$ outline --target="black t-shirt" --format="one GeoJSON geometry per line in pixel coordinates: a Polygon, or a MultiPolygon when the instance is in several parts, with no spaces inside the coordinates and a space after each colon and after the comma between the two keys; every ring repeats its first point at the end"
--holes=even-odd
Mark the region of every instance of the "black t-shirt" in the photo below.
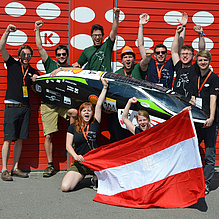
{"type": "Polygon", "coordinates": [[[136,126],[135,129],[135,134],[141,133],[143,131],[140,127],[136,126]]]}
{"type": "MultiPolygon", "coordinates": [[[[210,76],[205,83],[200,92],[200,96],[202,99],[202,108],[206,113],[210,114],[210,95],[214,94],[217,95],[219,94],[219,79],[217,75],[216,74],[212,72],[210,76]]],[[[192,95],[198,97],[198,76],[196,76],[196,78],[193,83],[192,83],[194,87],[193,88],[192,95]]],[[[200,88],[207,76],[210,71],[210,69],[208,73],[207,73],[203,76],[200,75],[200,88]]]]}
{"type": "MultiPolygon", "coordinates": [[[[38,71],[30,66],[29,64],[29,67],[28,72],[25,78],[25,86],[27,86],[28,92],[28,97],[23,97],[23,74],[21,64],[20,62],[15,60],[11,55],[7,61],[6,60],[7,72],[7,89],[5,99],[8,100],[14,100],[22,103],[26,105],[29,105],[29,87],[32,83],[31,76],[32,78],[33,74],[37,74],[39,75],[38,71]]],[[[26,72],[26,69],[24,69],[24,72],[26,72]]]]}
{"type": "MultiPolygon", "coordinates": [[[[74,136],[73,141],[75,144],[75,150],[76,154],[80,155],[84,156],[83,155],[87,153],[91,150],[82,132],[80,135],[76,130],[74,124],[71,124],[68,128],[67,132],[73,134],[74,136]]],[[[97,137],[99,129],[99,125],[100,125],[95,119],[94,123],[93,123],[89,125],[89,129],[87,137],[89,143],[92,149],[97,148],[97,137]]],[[[87,132],[87,126],[84,131],[87,132]]]]}
{"type": "Polygon", "coordinates": [[[189,99],[191,98],[192,87],[193,87],[192,83],[191,83],[198,74],[199,76],[200,71],[198,66],[197,63],[195,63],[191,66],[187,68],[182,68],[182,62],[180,61],[179,60],[175,66],[176,73],[176,77],[174,83],[173,90],[178,93],[184,96],[189,99]]]}

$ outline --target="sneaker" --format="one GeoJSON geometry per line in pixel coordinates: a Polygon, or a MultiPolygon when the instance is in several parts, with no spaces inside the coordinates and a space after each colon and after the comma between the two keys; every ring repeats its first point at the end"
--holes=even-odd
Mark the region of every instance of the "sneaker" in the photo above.
{"type": "Polygon", "coordinates": [[[93,176],[91,179],[91,183],[93,184],[93,188],[96,192],[98,189],[98,180],[94,180],[93,176]]]}
{"type": "Polygon", "coordinates": [[[54,166],[48,166],[44,171],[43,173],[43,177],[50,177],[54,175],[55,174],[55,170],[54,166]]]}
{"type": "Polygon", "coordinates": [[[210,191],[209,187],[206,185],[205,188],[205,195],[208,195],[210,191]]]}

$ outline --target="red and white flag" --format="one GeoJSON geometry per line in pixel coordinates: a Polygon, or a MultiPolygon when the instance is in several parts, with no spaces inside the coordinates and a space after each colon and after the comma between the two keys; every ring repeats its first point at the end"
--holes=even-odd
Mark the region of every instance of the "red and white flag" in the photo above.
{"type": "Polygon", "coordinates": [[[84,165],[94,170],[98,178],[98,191],[93,201],[119,206],[138,208],[150,208],[154,207],[175,208],[182,208],[197,203],[199,199],[205,196],[205,182],[195,129],[191,117],[191,112],[186,110],[163,123],[141,133],[130,137],[121,141],[106,145],[91,151],[84,156],[85,160],[84,165]]]}

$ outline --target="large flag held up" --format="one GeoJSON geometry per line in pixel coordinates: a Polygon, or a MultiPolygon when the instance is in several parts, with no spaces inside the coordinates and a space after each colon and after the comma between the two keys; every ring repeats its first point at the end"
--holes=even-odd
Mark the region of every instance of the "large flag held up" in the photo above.
{"type": "Polygon", "coordinates": [[[121,141],[106,145],[91,151],[84,156],[85,160],[84,165],[94,170],[98,178],[98,191],[93,201],[119,206],[138,208],[150,208],[154,207],[175,208],[181,208],[189,206],[196,203],[200,198],[204,197],[205,186],[204,177],[195,129],[191,117],[191,112],[186,110],[167,121],[141,133],[130,137],[121,141]]]}

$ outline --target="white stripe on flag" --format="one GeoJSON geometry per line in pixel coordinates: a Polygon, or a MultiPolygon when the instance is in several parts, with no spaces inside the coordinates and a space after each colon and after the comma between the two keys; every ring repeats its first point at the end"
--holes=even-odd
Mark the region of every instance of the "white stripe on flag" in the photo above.
{"type": "Polygon", "coordinates": [[[159,152],[144,158],[128,164],[122,166],[111,168],[106,169],[101,171],[95,171],[99,181],[98,186],[98,193],[106,195],[114,195],[121,192],[138,188],[161,180],[173,175],[189,170],[197,168],[202,167],[201,159],[199,154],[198,147],[197,139],[196,137],[183,141],[168,148],[159,152]]]}

